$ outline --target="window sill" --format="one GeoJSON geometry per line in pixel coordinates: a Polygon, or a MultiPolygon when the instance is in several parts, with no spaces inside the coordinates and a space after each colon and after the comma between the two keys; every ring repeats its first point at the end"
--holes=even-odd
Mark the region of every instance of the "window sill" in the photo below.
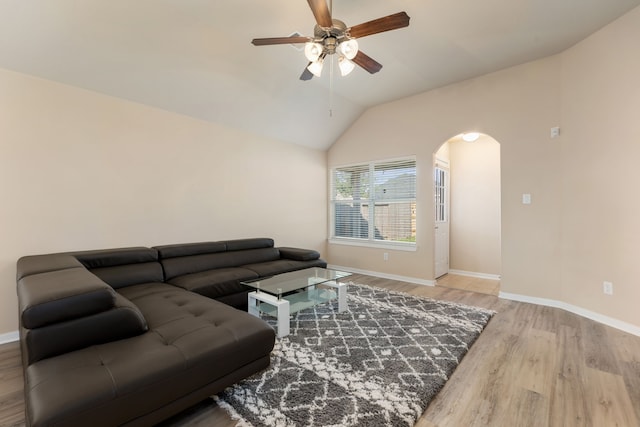
{"type": "Polygon", "coordinates": [[[330,238],[328,242],[332,244],[363,247],[374,248],[379,248],[402,251],[410,251],[412,252],[417,251],[417,245],[412,243],[390,242],[375,242],[364,240],[341,239],[335,238],[330,238]]]}

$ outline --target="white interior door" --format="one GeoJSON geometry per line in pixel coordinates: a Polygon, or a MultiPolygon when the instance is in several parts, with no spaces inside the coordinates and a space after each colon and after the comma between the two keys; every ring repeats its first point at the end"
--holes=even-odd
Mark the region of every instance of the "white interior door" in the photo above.
{"type": "Polygon", "coordinates": [[[435,240],[435,279],[449,272],[449,177],[449,170],[436,165],[434,168],[434,192],[435,198],[434,202],[435,210],[435,228],[434,232],[435,240]]]}

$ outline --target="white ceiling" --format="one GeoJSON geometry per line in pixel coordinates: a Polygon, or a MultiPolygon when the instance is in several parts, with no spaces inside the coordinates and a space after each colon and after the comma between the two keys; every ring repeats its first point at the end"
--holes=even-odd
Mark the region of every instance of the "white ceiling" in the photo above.
{"type": "Polygon", "coordinates": [[[295,32],[311,36],[315,22],[306,0],[0,0],[0,67],[29,74],[245,130],[270,138],[326,150],[368,107],[563,51],[639,4],[639,0],[335,0],[332,15],[350,26],[404,10],[411,18],[410,27],[361,38],[360,49],[384,65],[379,73],[371,75],[359,67],[347,77],[340,77],[337,71],[331,80],[326,69],[322,77],[305,82],[298,79],[307,62],[302,52],[289,45],[255,47],[249,43],[253,38],[287,36],[295,32]]]}

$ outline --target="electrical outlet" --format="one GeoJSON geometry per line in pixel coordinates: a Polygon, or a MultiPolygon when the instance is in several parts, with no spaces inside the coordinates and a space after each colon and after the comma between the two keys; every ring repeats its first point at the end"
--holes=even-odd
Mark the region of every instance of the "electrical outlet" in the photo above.
{"type": "Polygon", "coordinates": [[[384,252],[386,253],[383,253],[383,259],[384,261],[388,261],[389,255],[388,257],[388,253],[384,252]]]}
{"type": "Polygon", "coordinates": [[[613,283],[611,282],[606,281],[604,282],[603,283],[603,293],[607,295],[613,295],[613,283]]]}

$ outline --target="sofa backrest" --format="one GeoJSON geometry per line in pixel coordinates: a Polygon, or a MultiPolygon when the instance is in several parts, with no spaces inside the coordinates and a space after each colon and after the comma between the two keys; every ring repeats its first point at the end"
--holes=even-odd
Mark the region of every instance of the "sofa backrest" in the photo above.
{"type": "Polygon", "coordinates": [[[158,260],[158,254],[155,249],[139,247],[85,251],[70,253],[86,268],[115,289],[143,283],[158,282],[164,282],[162,267],[158,260]]]}
{"type": "Polygon", "coordinates": [[[275,248],[273,239],[267,238],[253,238],[224,241],[178,244],[154,247],[158,252],[160,261],[164,269],[165,279],[169,280],[175,277],[214,269],[240,266],[249,264],[272,261],[280,258],[279,250],[275,248]]]}

